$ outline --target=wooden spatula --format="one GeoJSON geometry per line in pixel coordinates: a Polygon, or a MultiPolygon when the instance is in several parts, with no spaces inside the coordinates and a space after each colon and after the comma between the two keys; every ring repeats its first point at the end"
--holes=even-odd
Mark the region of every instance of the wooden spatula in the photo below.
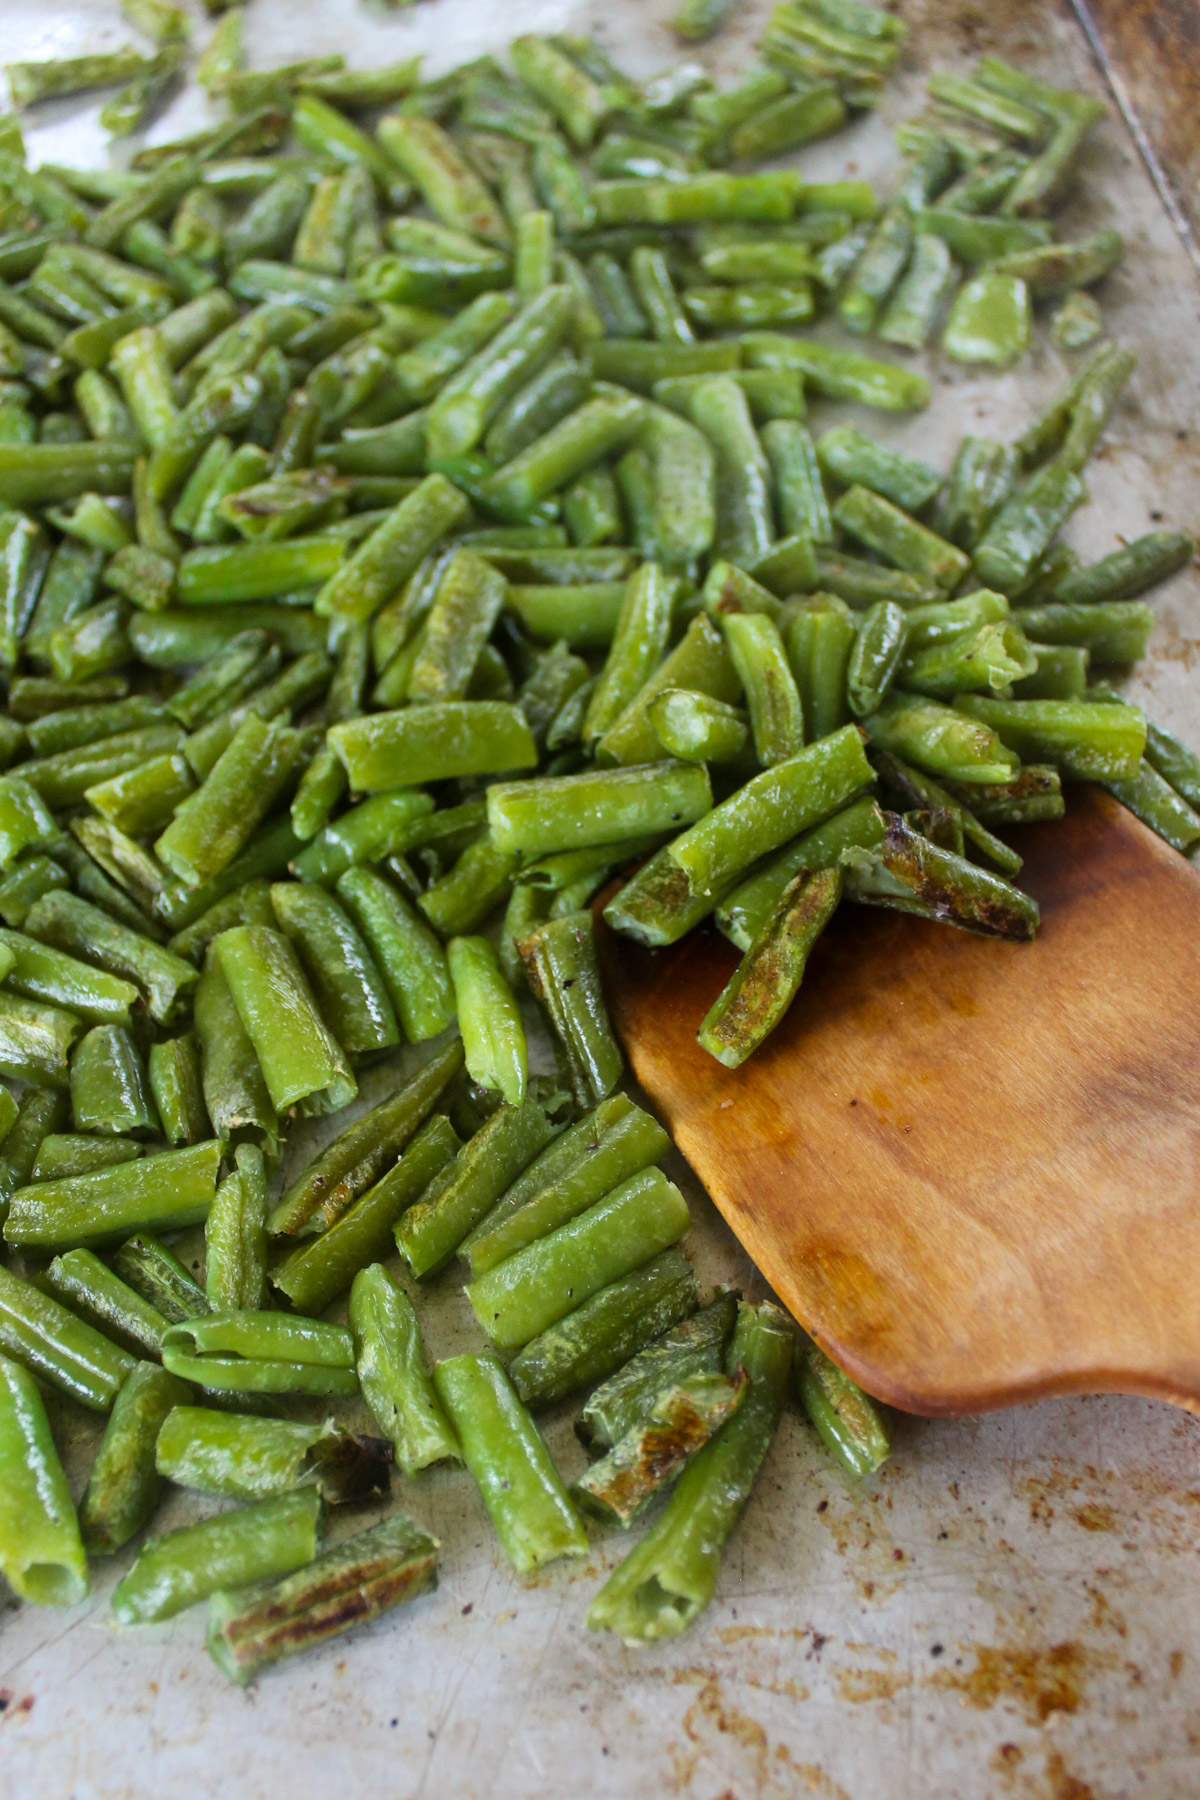
{"type": "Polygon", "coordinates": [[[712,929],[663,952],[642,951],[600,930],[607,995],[633,1069],[728,1223],[786,1304],[829,1354],[875,1396],[918,1414],[963,1413],[1066,1392],[1137,1391],[1200,1410],[1200,880],[1189,864],[1098,789],[1072,792],[1067,819],[1013,835],[1027,863],[1020,880],[1042,905],[1042,932],[1031,947],[986,940],[889,911],[844,905],[812,957],[800,995],[778,1031],[736,1072],[721,1067],[694,1040],[701,1019],[736,964],[736,952],[712,929]]]}

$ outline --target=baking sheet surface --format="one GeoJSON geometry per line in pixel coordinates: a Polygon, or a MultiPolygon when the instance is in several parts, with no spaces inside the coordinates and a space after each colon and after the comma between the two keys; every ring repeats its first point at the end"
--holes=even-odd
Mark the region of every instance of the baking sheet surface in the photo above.
{"type": "MultiPolygon", "coordinates": [[[[1136,1399],[1094,1397],[958,1421],[899,1420],[894,1457],[877,1477],[857,1487],[835,1470],[795,1415],[787,1417],[724,1564],[718,1597],[695,1631],[672,1646],[636,1652],[584,1631],[586,1602],[626,1543],[599,1535],[586,1562],[553,1568],[528,1587],[511,1575],[466,1476],[434,1473],[396,1496],[444,1540],[440,1591],[240,1693],[228,1687],[202,1652],[202,1613],[121,1637],[107,1623],[108,1594],[131,1554],[100,1564],[92,1601],[68,1613],[19,1606],[0,1586],[0,1794],[30,1799],[313,1800],[370,1793],[386,1800],[537,1800],[575,1789],[602,1800],[758,1800],[811,1795],[828,1800],[1193,1800],[1200,1787],[1200,1425],[1188,1414],[1136,1399]]],[[[1159,522],[1193,526],[1199,511],[1200,289],[1123,127],[1114,119],[1097,134],[1070,217],[1082,229],[1114,222],[1131,237],[1129,261],[1103,290],[1111,332],[1139,352],[1139,369],[1088,477],[1092,500],[1067,535],[1089,557],[1159,522]]],[[[526,30],[592,29],[631,71],[647,74],[675,57],[664,0],[432,0],[388,16],[352,0],[250,0],[245,20],[251,65],[337,49],[363,65],[423,50],[434,73],[526,30]]],[[[892,167],[886,128],[918,107],[922,68],[993,51],[1080,86],[1098,83],[1066,5],[902,0],[912,32],[907,74],[890,88],[881,114],[801,159],[815,178],[892,167]]],[[[1012,432],[1065,371],[1042,326],[1034,354],[1001,379],[939,367],[932,408],[918,420],[861,419],[870,430],[946,464],[963,430],[1012,432]]],[[[1149,657],[1131,689],[1162,722],[1200,742],[1194,671],[1200,640],[1200,586],[1191,574],[1166,590],[1149,657]]],[[[111,0],[0,0],[0,52],[6,60],[112,47],[130,37],[111,0]]],[[[682,1163],[700,1274],[758,1291],[757,1277],[682,1163]]],[[[36,158],[102,162],[105,151],[93,108],[46,107],[28,136],[36,158]]],[[[734,23],[700,55],[725,76],[748,61],[769,9],[763,0],[741,0],[734,23]]],[[[473,1341],[453,1276],[421,1311],[435,1355],[473,1341]]],[[[207,116],[197,89],[152,128],[156,140],[198,127],[207,116]]],[[[547,1436],[568,1477],[582,1462],[567,1412],[551,1418],[547,1436]]],[[[67,1467],[81,1488],[97,1434],[72,1422],[67,1467]]],[[[195,1505],[176,1493],[155,1524],[186,1523],[195,1505]]]]}

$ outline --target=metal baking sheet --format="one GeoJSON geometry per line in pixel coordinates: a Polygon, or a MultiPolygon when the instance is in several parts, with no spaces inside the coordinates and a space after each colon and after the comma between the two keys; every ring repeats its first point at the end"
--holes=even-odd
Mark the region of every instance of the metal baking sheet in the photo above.
{"type": "MultiPolygon", "coordinates": [[[[583,1629],[587,1600],[626,1547],[622,1537],[597,1535],[586,1563],[552,1568],[528,1586],[510,1574],[466,1476],[436,1473],[397,1494],[445,1543],[441,1589],[411,1607],[240,1692],[229,1688],[203,1654],[201,1613],[121,1636],[107,1624],[107,1599],[130,1554],[99,1565],[93,1599],[69,1614],[20,1606],[0,1588],[0,1793],[28,1800],[129,1800],[149,1794],[238,1800],[376,1793],[393,1800],[539,1800],[575,1787],[605,1800],[761,1800],[808,1795],[831,1800],[1191,1800],[1200,1788],[1200,1563],[1200,1427],[1190,1415],[1134,1398],[1059,1401],[975,1420],[899,1422],[894,1458],[877,1477],[857,1487],[835,1471],[798,1417],[787,1417],[725,1560],[718,1597],[695,1631],[671,1646],[635,1652],[583,1629]]],[[[1103,292],[1111,332],[1139,352],[1139,369],[1089,477],[1092,499],[1067,534],[1090,557],[1162,520],[1187,525],[1196,517],[1200,299],[1193,270],[1123,124],[1115,115],[1089,149],[1071,223],[1121,227],[1131,255],[1103,292]]],[[[590,29],[634,72],[649,73],[675,57],[666,0],[435,0],[386,14],[353,0],[251,0],[245,19],[251,64],[337,49],[363,65],[423,50],[434,73],[525,30],[590,29]]],[[[905,75],[890,88],[880,115],[803,157],[814,177],[856,173],[882,178],[893,165],[887,128],[918,107],[923,71],[994,51],[1052,78],[1099,90],[1101,82],[1066,0],[902,0],[911,35],[905,75]]],[[[938,366],[932,408],[918,420],[869,419],[871,430],[945,463],[964,429],[1011,432],[1064,372],[1041,327],[1033,355],[1001,379],[938,366]]],[[[1200,741],[1194,670],[1200,643],[1200,588],[1192,574],[1163,597],[1150,655],[1131,688],[1163,722],[1200,741]]],[[[0,0],[0,49],[5,60],[110,47],[130,36],[111,0],[0,0]]],[[[692,1236],[702,1277],[762,1289],[738,1246],[681,1164],[696,1223],[692,1236]]],[[[36,157],[100,162],[105,149],[94,111],[65,103],[44,110],[29,138],[36,157]]],[[[724,77],[749,61],[769,9],[764,0],[742,0],[731,26],[699,54],[724,77]]],[[[453,1277],[421,1309],[435,1354],[471,1341],[453,1277]]],[[[81,1488],[97,1433],[57,1412],[72,1481],[81,1488]]],[[[150,134],[160,140],[204,122],[202,96],[190,91],[150,134]]],[[[566,1412],[551,1418],[547,1436],[568,1476],[582,1461],[566,1412]]],[[[177,1493],[157,1523],[185,1523],[194,1505],[177,1493]]]]}

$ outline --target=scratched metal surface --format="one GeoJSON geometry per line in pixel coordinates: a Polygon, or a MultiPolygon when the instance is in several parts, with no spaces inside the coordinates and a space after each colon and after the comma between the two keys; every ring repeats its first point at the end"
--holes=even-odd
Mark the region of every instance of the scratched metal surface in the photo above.
{"type": "MultiPolygon", "coordinates": [[[[960,1421],[901,1420],[892,1463],[858,1489],[834,1471],[798,1418],[787,1418],[726,1559],[718,1598],[696,1631],[673,1646],[636,1653],[583,1630],[585,1604],[624,1541],[598,1537],[584,1566],[554,1568],[529,1587],[508,1572],[466,1477],[435,1473],[401,1497],[445,1541],[441,1589],[409,1609],[240,1693],[228,1688],[203,1655],[200,1614],[121,1638],[106,1623],[107,1598],[129,1555],[99,1568],[92,1602],[69,1615],[20,1607],[0,1589],[0,1792],[27,1800],[110,1800],[191,1792],[216,1800],[375,1792],[393,1799],[538,1800],[575,1785],[604,1800],[754,1800],[810,1794],[821,1800],[1190,1800],[1200,1788],[1200,1455],[1200,1422],[1138,1399],[1095,1397],[960,1421]]],[[[1196,280],[1123,128],[1115,121],[1098,134],[1073,217],[1082,225],[1116,222],[1132,236],[1129,263],[1105,291],[1112,331],[1139,351],[1140,369],[1090,478],[1092,504],[1070,528],[1079,548],[1098,555],[1156,520],[1195,521],[1200,360],[1196,280]]],[[[252,62],[339,48],[361,62],[426,49],[435,71],[526,29],[595,26],[632,68],[646,73],[672,57],[664,1],[436,0],[386,20],[350,0],[253,0],[246,17],[252,62]]],[[[920,66],[994,49],[1054,78],[1096,83],[1079,30],[1065,8],[999,0],[902,0],[912,31],[911,73],[888,94],[885,124],[916,108],[920,66]]],[[[870,424],[945,461],[963,428],[1011,430],[1063,370],[1041,331],[1036,354],[1001,380],[941,370],[931,411],[921,420],[870,424]]],[[[1200,708],[1189,696],[1200,631],[1195,578],[1170,589],[1136,693],[1165,721],[1200,738],[1200,708]]],[[[0,46],[6,59],[108,46],[126,37],[112,0],[2,0],[0,46]]],[[[680,1168],[693,1203],[700,1273],[755,1288],[753,1271],[708,1202],[680,1168]]],[[[91,115],[62,105],[30,137],[41,156],[100,160],[104,143],[91,115]]],[[[883,124],[868,123],[806,158],[814,172],[885,171],[890,159],[883,124]]],[[[422,1309],[433,1350],[442,1355],[470,1340],[461,1299],[447,1281],[422,1309]]],[[[748,58],[767,6],[753,0],[705,57],[726,73],[748,58]]],[[[59,1414],[71,1479],[82,1486],[96,1433],[59,1414]]],[[[547,1431],[568,1475],[581,1461],[565,1413],[547,1431]]],[[[169,137],[203,118],[192,94],[154,132],[169,137]]],[[[192,1504],[176,1494],[158,1522],[185,1523],[192,1504]]]]}

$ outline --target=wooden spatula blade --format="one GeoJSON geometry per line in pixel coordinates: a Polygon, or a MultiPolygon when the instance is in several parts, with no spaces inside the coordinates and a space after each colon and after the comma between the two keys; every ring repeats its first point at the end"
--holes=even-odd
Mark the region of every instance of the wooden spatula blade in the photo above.
{"type": "Polygon", "coordinates": [[[812,957],[801,994],[775,1035],[738,1071],[726,1070],[696,1045],[696,1028],[736,964],[736,952],[709,928],[667,951],[645,952],[600,930],[609,1006],[634,1071],[732,1229],[802,1325],[871,1393],[914,1413],[963,1413],[1071,1391],[1133,1391],[1200,1405],[1200,882],[1191,866],[1106,795],[1090,787],[1072,794],[1067,819],[1021,832],[1022,883],[1042,905],[1042,932],[1030,947],[982,939],[892,912],[844,905],[812,957]]]}

